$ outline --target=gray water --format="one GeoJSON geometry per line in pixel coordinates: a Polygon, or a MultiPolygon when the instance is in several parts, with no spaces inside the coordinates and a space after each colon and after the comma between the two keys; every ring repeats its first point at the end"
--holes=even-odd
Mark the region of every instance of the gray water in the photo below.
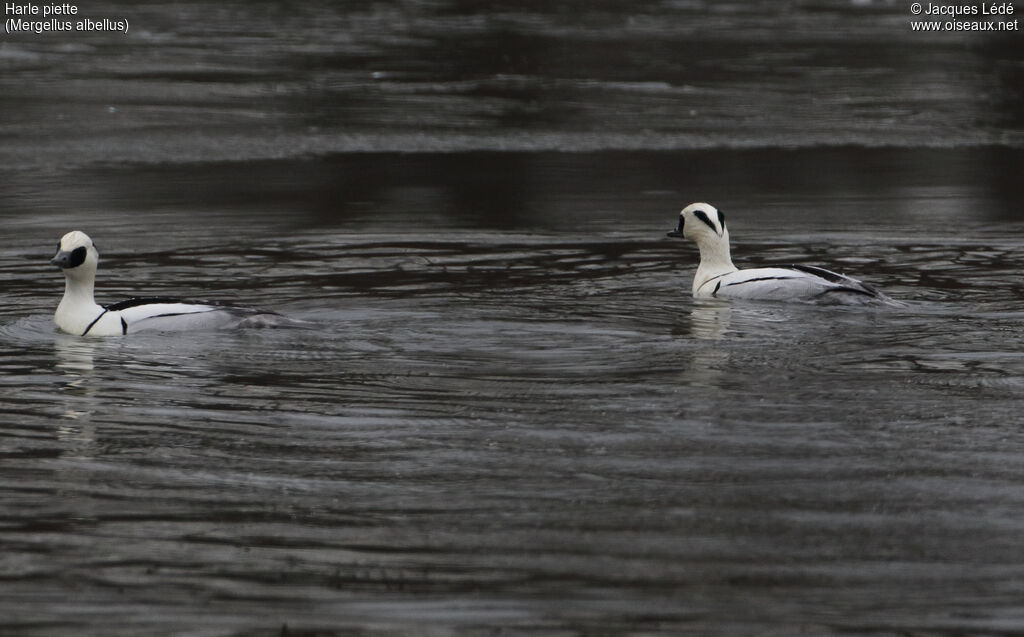
{"type": "Polygon", "coordinates": [[[904,10],[888,3],[639,3],[628,13],[612,3],[496,4],[487,11],[456,3],[296,3],[91,5],[91,14],[132,14],[129,36],[9,37],[0,49],[2,277],[5,302],[0,310],[0,635],[656,635],[701,634],[1004,635],[1024,631],[1024,340],[1019,84],[1020,39],[907,36],[904,10]],[[85,339],[55,333],[51,319],[64,282],[48,261],[61,234],[75,228],[90,232],[101,252],[97,297],[103,303],[138,294],[193,297],[273,309],[305,323],[301,327],[85,339]],[[698,254],[691,244],[665,238],[683,204],[707,199],[727,212],[739,267],[778,262],[821,265],[862,278],[905,304],[876,309],[693,300],[688,293],[698,254]]]}

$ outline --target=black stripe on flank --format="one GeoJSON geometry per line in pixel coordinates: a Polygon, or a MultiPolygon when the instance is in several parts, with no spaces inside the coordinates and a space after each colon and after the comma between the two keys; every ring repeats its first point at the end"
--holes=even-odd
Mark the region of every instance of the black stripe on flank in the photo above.
{"type": "Polygon", "coordinates": [[[184,312],[168,313],[151,316],[147,317],[142,320],[147,320],[157,318],[169,317],[189,315],[194,314],[198,314],[211,312],[216,310],[199,310],[201,311],[189,312],[184,312]]]}
{"type": "Polygon", "coordinates": [[[793,264],[792,265],[774,266],[766,266],[769,267],[779,267],[796,270],[817,276],[833,283],[842,283],[850,280],[849,278],[829,270],[823,268],[812,266],[793,264]]]}
{"type": "MultiPolygon", "coordinates": [[[[699,289],[701,289],[713,281],[720,279],[730,273],[724,273],[710,278],[702,284],[699,289]]],[[[718,281],[714,291],[717,292],[721,285],[721,281],[718,281]]]]}
{"type": "Polygon", "coordinates": [[[802,265],[792,264],[794,265],[776,266],[769,267],[782,267],[801,271],[821,278],[840,287],[823,292],[822,294],[834,291],[847,291],[862,294],[869,296],[880,296],[881,293],[869,284],[862,282],[826,269],[813,266],[802,265]]]}
{"type": "Polygon", "coordinates": [[[153,304],[184,303],[191,303],[178,298],[164,297],[146,297],[142,298],[132,298],[105,306],[107,310],[118,311],[142,305],[153,304]]]}
{"type": "Polygon", "coordinates": [[[122,335],[126,335],[128,330],[128,325],[126,321],[123,317],[121,317],[122,333],[122,335]]]}
{"type": "Polygon", "coordinates": [[[97,322],[107,313],[108,309],[104,309],[87,327],[81,335],[83,336],[87,335],[97,322]]]}
{"type": "Polygon", "coordinates": [[[718,281],[712,293],[712,297],[717,297],[717,294],[721,286],[721,281],[718,281]]]}
{"type": "Polygon", "coordinates": [[[771,280],[786,280],[795,279],[799,277],[781,276],[768,276],[766,277],[761,277],[749,279],[742,281],[731,283],[725,284],[728,286],[734,286],[741,285],[747,283],[771,280]]]}

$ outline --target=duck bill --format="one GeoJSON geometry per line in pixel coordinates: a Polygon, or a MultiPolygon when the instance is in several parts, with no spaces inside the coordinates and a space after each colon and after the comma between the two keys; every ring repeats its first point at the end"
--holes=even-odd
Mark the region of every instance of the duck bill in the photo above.
{"type": "Polygon", "coordinates": [[[61,269],[64,269],[68,267],[70,260],[70,253],[61,251],[57,253],[50,261],[50,265],[51,264],[61,269]]]}

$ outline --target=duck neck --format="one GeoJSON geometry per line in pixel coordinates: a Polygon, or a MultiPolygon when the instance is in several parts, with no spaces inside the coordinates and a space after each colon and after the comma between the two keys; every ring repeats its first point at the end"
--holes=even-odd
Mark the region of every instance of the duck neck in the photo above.
{"type": "Polygon", "coordinates": [[[65,293],[59,305],[68,307],[97,306],[94,299],[94,278],[89,276],[83,277],[75,277],[65,274],[65,293]]]}
{"type": "Polygon", "coordinates": [[[693,285],[693,292],[696,293],[699,288],[712,279],[737,270],[731,260],[728,235],[726,230],[721,237],[713,237],[713,241],[707,241],[699,243],[700,262],[695,275],[693,285]]]}

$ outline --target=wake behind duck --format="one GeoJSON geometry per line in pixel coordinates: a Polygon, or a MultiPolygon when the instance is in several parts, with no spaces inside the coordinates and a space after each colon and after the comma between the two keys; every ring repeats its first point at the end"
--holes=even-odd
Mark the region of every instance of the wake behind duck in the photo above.
{"type": "Polygon", "coordinates": [[[693,280],[692,293],[696,298],[727,298],[806,302],[811,303],[861,305],[875,304],[898,305],[895,301],[869,285],[858,280],[823,268],[803,265],[783,265],[739,270],[731,261],[728,231],[723,214],[708,203],[692,203],[681,211],[677,228],[667,233],[669,237],[688,238],[696,241],[700,254],[700,262],[693,280]]]}
{"type": "Polygon", "coordinates": [[[276,313],[205,302],[194,302],[164,297],[135,298],[104,306],[97,304],[94,299],[95,280],[99,259],[98,251],[89,236],[80,231],[72,231],[63,236],[51,263],[61,268],[65,276],[65,292],[55,312],[54,321],[59,330],[70,334],[100,336],[125,335],[131,332],[146,331],[182,331],[205,330],[249,325],[254,326],[275,326],[287,320],[276,313]]]}

